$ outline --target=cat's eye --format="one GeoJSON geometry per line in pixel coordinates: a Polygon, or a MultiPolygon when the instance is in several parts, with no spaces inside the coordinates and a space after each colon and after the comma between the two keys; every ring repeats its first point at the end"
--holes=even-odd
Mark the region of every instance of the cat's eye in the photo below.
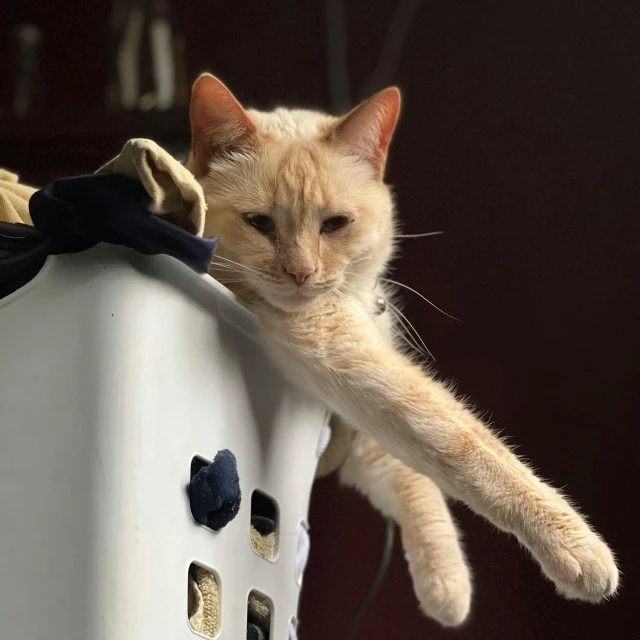
{"type": "Polygon", "coordinates": [[[266,235],[274,231],[275,227],[274,221],[268,216],[260,214],[253,214],[245,216],[246,221],[254,228],[261,233],[266,235]]]}
{"type": "Polygon", "coordinates": [[[340,216],[336,216],[329,218],[323,222],[321,229],[321,233],[329,233],[334,232],[342,228],[348,224],[351,220],[346,216],[342,215],[340,216]]]}

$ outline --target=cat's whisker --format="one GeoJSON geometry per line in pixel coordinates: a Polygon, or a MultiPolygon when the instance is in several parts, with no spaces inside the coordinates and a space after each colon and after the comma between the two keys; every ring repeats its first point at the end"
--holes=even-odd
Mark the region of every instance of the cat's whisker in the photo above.
{"type": "Polygon", "coordinates": [[[435,358],[426,345],[426,344],[418,332],[402,311],[397,307],[387,300],[387,303],[394,317],[410,335],[415,336],[419,342],[422,348],[419,347],[420,351],[425,351],[424,355],[430,356],[435,363],[435,358]]]}
{"type": "Polygon", "coordinates": [[[222,260],[226,262],[256,273],[264,273],[264,270],[246,265],[232,260],[228,258],[224,257],[220,255],[215,255],[213,261],[218,260],[222,260]]]}
{"type": "Polygon", "coordinates": [[[218,262],[218,257],[215,257],[212,262],[213,265],[223,268],[232,268],[238,270],[239,270],[243,267],[237,267],[239,266],[226,262],[218,262]]]}
{"type": "Polygon", "coordinates": [[[411,336],[414,341],[417,341],[419,348],[431,357],[435,362],[435,358],[429,349],[419,333],[412,323],[408,319],[406,316],[398,307],[387,301],[387,302],[394,317],[401,325],[407,333],[411,336]]]}
{"type": "Polygon", "coordinates": [[[394,330],[394,335],[405,343],[413,356],[417,352],[421,356],[428,359],[428,355],[424,353],[422,349],[418,348],[416,344],[408,338],[405,334],[398,330],[394,330]]]}
{"type": "Polygon", "coordinates": [[[214,259],[211,264],[217,268],[232,269],[238,271],[242,270],[240,269],[234,265],[225,263],[219,263],[214,260],[216,259],[214,259]]]}
{"type": "Polygon", "coordinates": [[[214,260],[223,260],[232,264],[238,265],[239,267],[243,267],[246,269],[252,269],[258,271],[257,267],[251,267],[247,264],[243,264],[242,262],[237,262],[218,253],[216,253],[213,257],[214,260]]]}
{"type": "Polygon", "coordinates": [[[451,315],[440,308],[428,299],[422,294],[411,287],[407,285],[397,281],[384,277],[380,277],[380,280],[393,284],[406,289],[416,294],[417,295],[431,306],[444,315],[456,321],[461,322],[461,320],[451,315]]]}
{"type": "Polygon", "coordinates": [[[240,281],[246,281],[245,273],[240,271],[230,270],[221,270],[213,269],[209,272],[212,277],[218,280],[222,278],[229,278],[229,277],[238,279],[240,281]]]}
{"type": "Polygon", "coordinates": [[[237,277],[246,279],[253,275],[252,272],[232,267],[228,268],[224,265],[216,264],[212,264],[210,270],[211,274],[219,273],[224,276],[229,276],[233,275],[237,277]]]}
{"type": "Polygon", "coordinates": [[[394,318],[395,322],[392,327],[393,332],[394,336],[401,339],[410,347],[412,351],[416,351],[422,355],[426,356],[422,348],[415,341],[412,335],[408,335],[402,331],[403,327],[398,318],[392,310],[391,313],[394,318]]]}
{"type": "Polygon", "coordinates": [[[216,261],[223,261],[217,264],[224,265],[222,264],[231,265],[250,271],[254,271],[255,269],[247,265],[242,264],[231,260],[219,255],[215,255],[213,261],[212,261],[215,265],[216,261]]]}
{"type": "Polygon", "coordinates": [[[430,232],[413,234],[396,234],[394,238],[407,239],[412,239],[430,237],[444,234],[444,231],[434,231],[430,232]]]}
{"type": "MultiPolygon", "coordinates": [[[[407,333],[412,341],[410,344],[416,350],[425,358],[431,358],[435,363],[435,358],[418,332],[413,325],[397,306],[393,305],[389,300],[386,300],[389,309],[397,322],[407,333]]],[[[342,284],[347,293],[359,294],[360,291],[346,283],[342,284]]],[[[343,291],[334,290],[340,299],[348,299],[343,291]]],[[[407,336],[401,334],[404,340],[407,341],[407,336]]]]}

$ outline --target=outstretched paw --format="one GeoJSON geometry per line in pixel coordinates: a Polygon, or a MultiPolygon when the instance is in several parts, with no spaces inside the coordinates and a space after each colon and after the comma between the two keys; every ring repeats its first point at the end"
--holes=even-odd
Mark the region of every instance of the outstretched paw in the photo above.
{"type": "Polygon", "coordinates": [[[453,627],[461,625],[466,619],[470,611],[472,590],[470,578],[467,571],[462,571],[457,575],[453,574],[440,576],[436,575],[428,576],[420,585],[414,581],[414,588],[423,612],[429,617],[446,627],[453,627]]]}
{"type": "Polygon", "coordinates": [[[543,549],[536,554],[545,573],[555,584],[559,593],[570,599],[576,599],[596,603],[609,598],[617,591],[619,580],[619,573],[613,554],[605,542],[581,520],[571,526],[555,531],[549,538],[543,549]]]}

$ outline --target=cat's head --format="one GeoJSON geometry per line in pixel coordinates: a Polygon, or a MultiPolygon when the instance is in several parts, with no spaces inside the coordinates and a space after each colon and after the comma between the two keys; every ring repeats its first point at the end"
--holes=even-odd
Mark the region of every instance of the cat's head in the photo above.
{"type": "Polygon", "coordinates": [[[208,205],[205,235],[220,238],[218,267],[213,270],[214,275],[240,294],[249,289],[286,312],[304,308],[325,294],[351,291],[373,283],[390,258],[393,250],[394,218],[391,192],[382,180],[388,147],[399,114],[400,94],[396,88],[385,89],[340,119],[311,111],[279,109],[268,114],[244,109],[226,87],[211,75],[202,75],[194,85],[191,102],[192,148],[188,166],[202,184],[208,205]]]}

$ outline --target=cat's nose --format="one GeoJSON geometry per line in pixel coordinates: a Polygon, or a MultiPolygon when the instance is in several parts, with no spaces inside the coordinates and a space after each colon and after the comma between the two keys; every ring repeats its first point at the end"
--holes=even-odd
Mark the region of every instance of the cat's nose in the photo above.
{"type": "Polygon", "coordinates": [[[287,273],[295,279],[297,286],[302,286],[309,277],[316,271],[316,267],[301,267],[299,268],[287,268],[287,273]]]}

